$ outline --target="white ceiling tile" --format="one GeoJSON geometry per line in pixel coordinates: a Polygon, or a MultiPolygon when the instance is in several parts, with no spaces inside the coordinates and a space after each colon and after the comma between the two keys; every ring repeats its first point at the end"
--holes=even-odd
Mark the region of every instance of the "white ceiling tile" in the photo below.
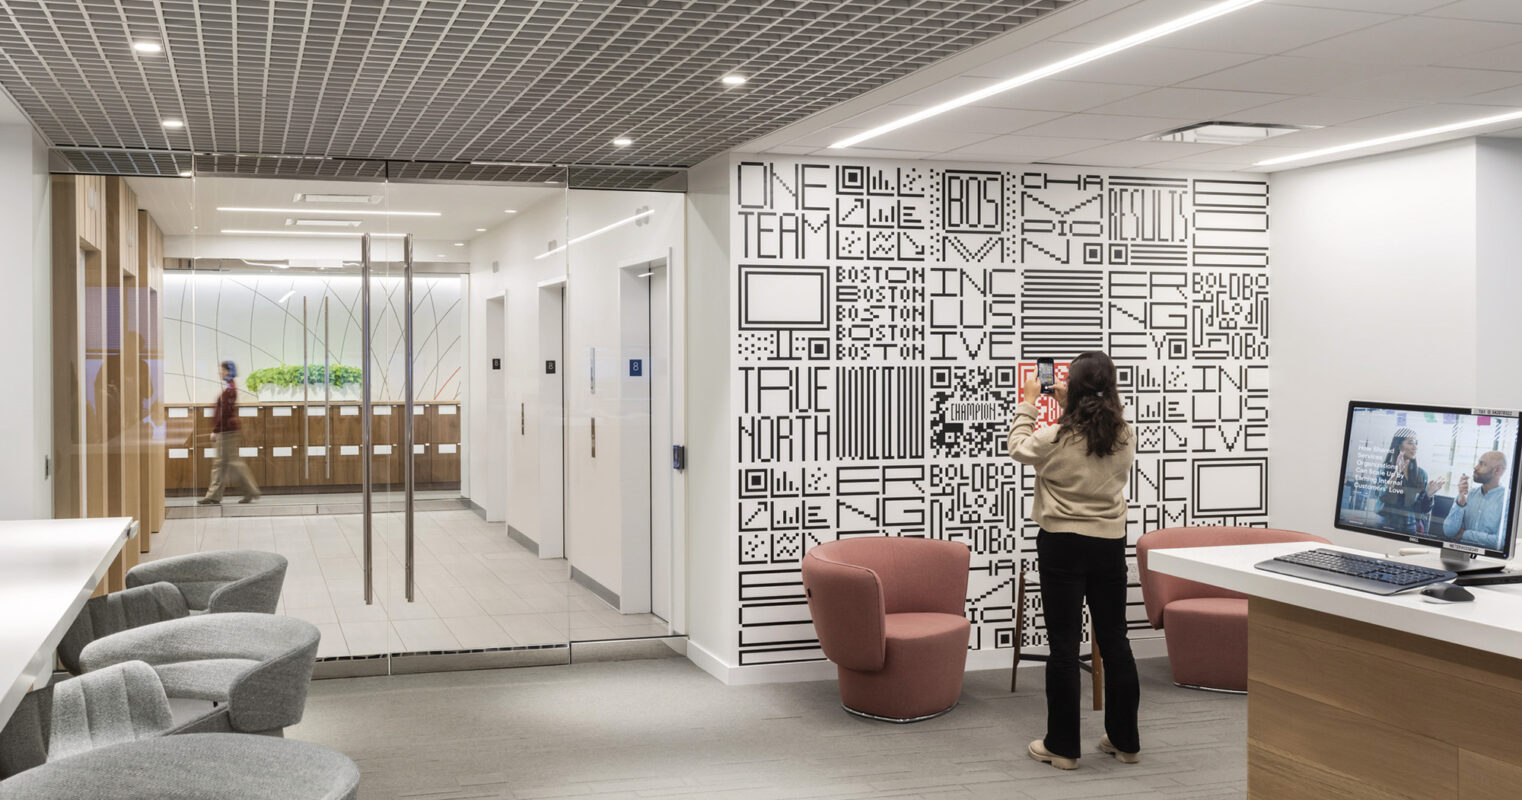
{"type": "Polygon", "coordinates": [[[1131,140],[1145,135],[1162,132],[1198,121],[1189,119],[1086,114],[1074,114],[1024,129],[1021,134],[1034,136],[1073,137],[1112,140],[1131,140]]]}
{"type": "Polygon", "coordinates": [[[1147,91],[1154,87],[1116,83],[1093,83],[1051,79],[1036,82],[980,101],[978,106],[1069,112],[1085,111],[1097,106],[1147,91]]]}
{"type": "Polygon", "coordinates": [[[864,132],[865,128],[830,127],[799,136],[785,141],[786,145],[801,147],[825,147],[853,135],[864,132]]]}
{"type": "Polygon", "coordinates": [[[1436,67],[1416,67],[1338,85],[1317,93],[1327,96],[1366,99],[1406,101],[1413,103],[1431,103],[1460,98],[1509,87],[1518,84],[1516,73],[1436,67]]]}
{"type": "Polygon", "coordinates": [[[1368,78],[1392,72],[1397,68],[1379,65],[1339,63],[1335,61],[1281,56],[1271,56],[1219,71],[1209,75],[1185,82],[1182,86],[1245,91],[1255,91],[1291,94],[1313,94],[1328,88],[1363,78],[1368,78]]]}
{"type": "Polygon", "coordinates": [[[1213,51],[1191,50],[1153,46],[1140,46],[1061,73],[1065,80],[1168,86],[1255,60],[1257,55],[1213,51]]]}
{"type": "Polygon", "coordinates": [[[1242,121],[1321,126],[1335,125],[1378,114],[1386,113],[1403,108],[1405,104],[1392,101],[1370,101],[1311,96],[1298,97],[1225,115],[1221,119],[1231,121],[1242,121]]]}
{"type": "Polygon", "coordinates": [[[999,82],[996,78],[960,75],[927,87],[901,96],[893,100],[893,104],[928,106],[940,103],[955,97],[979,90],[999,82]]]}
{"type": "Polygon", "coordinates": [[[1221,165],[1232,165],[1243,167],[1254,165],[1258,161],[1282,156],[1286,154],[1284,150],[1253,145],[1225,148],[1202,154],[1189,155],[1174,159],[1168,162],[1174,164],[1197,165],[1203,163],[1211,163],[1221,165]]]}
{"type": "Polygon", "coordinates": [[[1481,93],[1461,98],[1463,102],[1470,104],[1477,104],[1491,106],[1499,106],[1509,108],[1522,109],[1522,84],[1495,91],[1481,93]]]}
{"type": "Polygon", "coordinates": [[[1413,130],[1440,126],[1493,116],[1505,111],[1492,106],[1453,104],[1428,104],[1375,115],[1344,124],[1343,129],[1364,131],[1365,136],[1387,135],[1413,130]]]}
{"type": "Polygon", "coordinates": [[[815,151],[817,155],[823,156],[845,158],[871,158],[905,160],[922,160],[931,159],[937,154],[936,150],[913,151],[909,150],[897,150],[862,147],[847,148],[815,151]]]}
{"type": "Polygon", "coordinates": [[[1427,65],[1471,53],[1522,42],[1522,26],[1421,16],[1406,17],[1289,51],[1286,55],[1392,65],[1427,65]]]}
{"type": "Polygon", "coordinates": [[[1017,134],[997,137],[943,153],[947,157],[955,156],[959,160],[1041,159],[1092,148],[1108,143],[1107,140],[1066,137],[1046,137],[1021,135],[1017,134]]]}
{"type": "MultiPolygon", "coordinates": [[[[1436,66],[1442,66],[1509,71],[1517,72],[1522,71],[1522,43],[1452,57],[1435,62],[1436,66]]],[[[1521,2],[1518,8],[1522,8],[1521,2]]]]}
{"type": "Polygon", "coordinates": [[[980,132],[955,131],[944,127],[927,128],[915,125],[886,133],[861,143],[865,147],[894,150],[939,152],[954,149],[990,138],[991,134],[980,132]]]}
{"type": "Polygon", "coordinates": [[[1001,80],[1013,77],[1040,68],[1090,49],[1089,45],[1071,42],[1043,41],[1034,43],[1008,55],[998,58],[966,71],[965,75],[984,77],[990,77],[1001,80]]]}
{"type": "Polygon", "coordinates": [[[1394,15],[1320,8],[1259,4],[1187,30],[1173,34],[1158,42],[1171,47],[1206,50],[1219,50],[1263,54],[1276,54],[1396,19],[1394,15]]]}
{"type": "Polygon", "coordinates": [[[1179,88],[1161,88],[1092,109],[1090,113],[1176,117],[1203,120],[1214,119],[1226,114],[1287,99],[1288,95],[1278,94],[1179,88]]]}
{"type": "Polygon", "coordinates": [[[1221,149],[1222,145],[1209,145],[1193,143],[1128,141],[1113,143],[1063,156],[1066,161],[1102,166],[1139,167],[1186,156],[1206,153],[1221,149]]]}
{"type": "MultiPolygon", "coordinates": [[[[1093,44],[1107,43],[1171,21],[1214,5],[1218,0],[1144,0],[1053,36],[1052,40],[1093,44]]],[[[1202,24],[1208,26],[1221,22],[1219,18],[1202,24]]]]}
{"type": "Polygon", "coordinates": [[[1453,2],[1453,0],[1268,0],[1274,5],[1309,6],[1323,8],[1403,14],[1420,13],[1453,2]]]}
{"type": "Polygon", "coordinates": [[[764,152],[786,155],[807,155],[815,152],[820,148],[785,145],[770,147],[764,152]]]}
{"type": "Polygon", "coordinates": [[[1522,4],[1514,0],[1460,0],[1426,12],[1431,16],[1497,22],[1522,23],[1522,4]]]}
{"type": "MultiPolygon", "coordinates": [[[[905,130],[942,131],[955,134],[965,133],[1004,134],[1063,116],[1062,112],[985,107],[973,105],[955,109],[914,124],[905,130]]],[[[847,120],[843,124],[854,128],[869,129],[922,110],[922,106],[895,104],[878,108],[847,120]]]]}

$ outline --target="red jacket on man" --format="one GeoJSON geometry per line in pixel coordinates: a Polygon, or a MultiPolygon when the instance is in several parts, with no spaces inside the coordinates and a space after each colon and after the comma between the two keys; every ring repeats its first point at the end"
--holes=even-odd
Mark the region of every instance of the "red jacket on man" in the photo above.
{"type": "Polygon", "coordinates": [[[214,412],[212,429],[214,433],[236,432],[241,428],[236,411],[237,401],[237,390],[233,382],[228,382],[217,401],[214,412]]]}

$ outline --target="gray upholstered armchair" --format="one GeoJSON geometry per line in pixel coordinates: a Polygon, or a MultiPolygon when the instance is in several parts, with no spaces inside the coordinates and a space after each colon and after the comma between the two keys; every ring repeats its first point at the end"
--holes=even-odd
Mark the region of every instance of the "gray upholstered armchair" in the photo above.
{"type": "Polygon", "coordinates": [[[195,612],[218,613],[232,612],[275,613],[288,561],[278,554],[259,551],[231,550],[189,554],[140,564],[127,571],[125,590],[90,599],[57,647],[59,660],[67,671],[77,676],[82,670],[79,661],[80,653],[89,643],[123,631],[158,622],[186,617],[195,612]]]}
{"type": "Polygon", "coordinates": [[[127,571],[125,585],[130,588],[162,582],[171,584],[180,591],[191,610],[212,613],[238,612],[275,613],[288,563],[285,557],[275,553],[251,550],[227,550],[187,554],[138,564],[127,571]]]}
{"type": "Polygon", "coordinates": [[[170,705],[159,677],[149,665],[139,661],[129,661],[30,692],[0,732],[0,780],[45,763],[104,746],[162,735],[175,729],[170,705]]]}
{"type": "Polygon", "coordinates": [[[82,650],[79,661],[87,673],[132,660],[147,662],[158,674],[168,697],[210,701],[219,704],[219,712],[182,727],[185,732],[237,731],[251,733],[274,733],[301,720],[320,638],[317,627],[301,619],[270,614],[234,613],[192,616],[128,630],[91,643],[82,650]]]}

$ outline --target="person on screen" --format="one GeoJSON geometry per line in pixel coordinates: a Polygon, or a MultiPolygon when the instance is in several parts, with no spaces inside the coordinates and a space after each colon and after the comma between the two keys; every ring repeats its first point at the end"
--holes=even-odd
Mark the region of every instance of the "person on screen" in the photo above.
{"type": "Polygon", "coordinates": [[[1500,535],[1506,504],[1506,490],[1501,487],[1501,480],[1507,469],[1506,457],[1502,452],[1492,451],[1482,454],[1474,468],[1472,477],[1477,489],[1471,486],[1471,476],[1465,475],[1460,478],[1454,503],[1444,521],[1443,532],[1445,539],[1495,550],[1500,547],[1500,535]]]}
{"type": "Polygon", "coordinates": [[[1427,519],[1433,505],[1433,496],[1447,482],[1441,479],[1429,481],[1425,470],[1418,465],[1416,458],[1418,440],[1414,431],[1402,426],[1394,435],[1379,473],[1379,502],[1377,508],[1381,528],[1398,533],[1416,535],[1425,533],[1427,519]]]}

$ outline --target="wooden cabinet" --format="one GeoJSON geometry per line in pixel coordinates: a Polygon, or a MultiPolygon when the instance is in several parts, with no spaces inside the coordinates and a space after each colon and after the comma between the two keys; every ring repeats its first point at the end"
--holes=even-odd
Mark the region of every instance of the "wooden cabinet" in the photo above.
{"type": "MultiPolygon", "coordinates": [[[[355,403],[244,403],[239,405],[240,449],[262,490],[278,494],[357,490],[362,482],[362,419],[360,405],[355,403]]],[[[216,451],[212,435],[213,409],[212,404],[170,406],[165,412],[165,451],[159,459],[168,493],[182,495],[205,493],[216,451]]],[[[414,454],[415,483],[418,487],[435,489],[457,487],[460,473],[459,404],[421,403],[414,406],[414,454]]],[[[372,419],[372,471],[377,488],[399,492],[404,478],[404,404],[375,404],[372,419]]]]}

